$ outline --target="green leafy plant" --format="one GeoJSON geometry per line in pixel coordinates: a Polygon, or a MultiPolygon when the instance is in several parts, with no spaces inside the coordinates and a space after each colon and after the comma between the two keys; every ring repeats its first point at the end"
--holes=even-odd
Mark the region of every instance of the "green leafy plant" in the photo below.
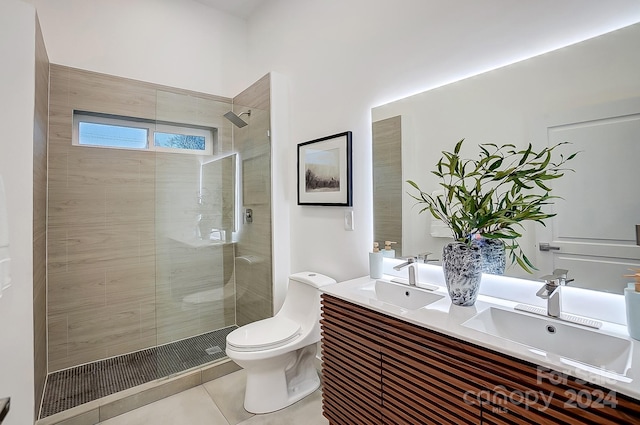
{"type": "Polygon", "coordinates": [[[562,177],[567,169],[562,167],[576,156],[577,152],[565,157],[561,153],[558,160],[554,161],[554,150],[569,142],[562,142],[535,152],[530,143],[526,149],[516,150],[515,145],[507,144],[500,146],[491,143],[478,145],[480,150],[478,159],[464,159],[459,155],[464,139],[456,144],[453,152],[442,151],[443,155],[432,173],[440,179],[440,185],[445,193],[434,196],[421,190],[414,181],[407,181],[419,194],[409,194],[420,203],[427,204],[420,212],[429,211],[433,217],[442,221],[450,228],[456,241],[472,244],[474,235],[479,234],[486,238],[503,240],[512,263],[516,262],[529,273],[536,269],[519,246],[517,239],[522,236],[523,221],[533,221],[545,225],[544,220],[555,215],[543,211],[545,205],[550,205],[557,196],[553,196],[547,181],[562,177]]]}

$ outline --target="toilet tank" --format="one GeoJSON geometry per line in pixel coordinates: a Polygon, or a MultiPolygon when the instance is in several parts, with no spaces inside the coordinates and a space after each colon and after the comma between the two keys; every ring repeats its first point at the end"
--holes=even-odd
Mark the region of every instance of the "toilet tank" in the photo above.
{"type": "Polygon", "coordinates": [[[301,272],[290,275],[285,300],[283,305],[275,316],[284,316],[293,320],[299,323],[304,327],[314,326],[319,323],[320,313],[320,297],[321,293],[319,288],[330,284],[337,283],[334,279],[316,272],[301,272]]]}

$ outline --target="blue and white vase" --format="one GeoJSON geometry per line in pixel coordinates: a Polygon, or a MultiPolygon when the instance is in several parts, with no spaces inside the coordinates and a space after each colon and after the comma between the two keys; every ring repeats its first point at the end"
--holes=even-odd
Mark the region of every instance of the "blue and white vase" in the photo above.
{"type": "Polygon", "coordinates": [[[446,285],[453,304],[461,306],[470,306],[474,305],[478,295],[480,283],[482,276],[482,257],[480,248],[475,244],[469,245],[459,242],[452,242],[444,247],[442,261],[445,280],[446,285]]]}
{"type": "Polygon", "coordinates": [[[499,239],[492,239],[481,237],[474,239],[473,243],[477,244],[480,248],[482,259],[482,272],[485,273],[497,275],[503,275],[505,270],[506,263],[505,246],[503,241],[499,239]]]}

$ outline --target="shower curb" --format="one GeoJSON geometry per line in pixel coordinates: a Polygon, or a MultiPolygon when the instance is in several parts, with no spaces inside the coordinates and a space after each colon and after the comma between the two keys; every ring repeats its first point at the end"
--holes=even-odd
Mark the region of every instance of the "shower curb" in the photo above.
{"type": "Polygon", "coordinates": [[[158,379],[72,408],[36,421],[34,425],[93,425],[143,406],[237,371],[241,369],[236,363],[229,359],[225,359],[212,364],[191,369],[174,376],[158,379]]]}

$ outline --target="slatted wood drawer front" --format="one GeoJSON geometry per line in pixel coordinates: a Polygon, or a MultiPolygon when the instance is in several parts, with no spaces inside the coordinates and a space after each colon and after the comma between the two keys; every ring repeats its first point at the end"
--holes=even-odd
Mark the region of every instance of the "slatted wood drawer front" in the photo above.
{"type": "Polygon", "coordinates": [[[382,424],[381,401],[382,394],[381,375],[381,360],[378,340],[375,336],[378,332],[375,327],[375,319],[368,318],[356,310],[349,308],[345,309],[341,303],[323,297],[322,332],[323,386],[323,413],[333,425],[382,424]]]}
{"type": "MultiPolygon", "coordinates": [[[[559,423],[578,424],[640,424],[640,405],[637,401],[613,392],[616,404],[609,406],[599,403],[610,391],[502,354],[414,325],[381,314],[379,324],[387,342],[381,349],[383,354],[383,404],[387,394],[387,383],[411,382],[416,386],[427,385],[429,393],[434,393],[433,387],[438,387],[449,395],[442,403],[456,404],[458,408],[471,404],[475,406],[485,404],[481,414],[491,416],[491,423],[542,424],[554,425],[559,423]],[[581,394],[583,403],[579,399],[581,394]]],[[[462,409],[446,408],[447,411],[462,415],[462,409]]],[[[407,398],[414,398],[411,392],[407,391],[407,398]]],[[[461,419],[470,420],[467,414],[461,419]]]]}
{"type": "Polygon", "coordinates": [[[495,424],[502,425],[525,424],[640,424],[640,405],[638,401],[605,389],[469,343],[384,315],[327,295],[323,295],[323,357],[324,413],[332,424],[495,424]],[[615,402],[613,407],[605,402],[615,402]]]}

